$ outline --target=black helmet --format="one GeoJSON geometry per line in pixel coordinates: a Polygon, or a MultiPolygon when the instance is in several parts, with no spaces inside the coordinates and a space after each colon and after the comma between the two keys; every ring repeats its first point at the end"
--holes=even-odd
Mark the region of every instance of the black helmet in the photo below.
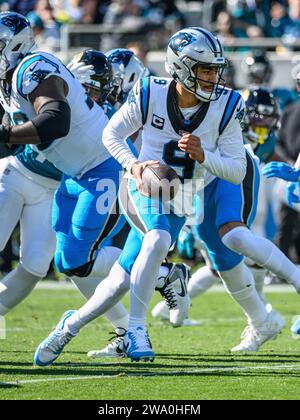
{"type": "Polygon", "coordinates": [[[266,51],[259,49],[255,49],[246,57],[242,63],[242,68],[246,75],[247,79],[247,83],[252,84],[260,85],[269,83],[272,75],[272,67],[267,55],[266,51]]]}
{"type": "Polygon", "coordinates": [[[258,144],[263,144],[267,139],[271,131],[277,128],[279,117],[278,107],[275,98],[272,93],[262,88],[256,88],[244,91],[243,96],[245,100],[245,114],[243,123],[244,123],[243,131],[245,140],[255,148],[258,144]]]}
{"type": "Polygon", "coordinates": [[[91,96],[99,105],[103,104],[112,90],[112,70],[111,65],[108,61],[106,56],[102,52],[95,50],[88,49],[90,50],[85,50],[80,53],[76,57],[77,62],[83,62],[87,65],[92,65],[94,70],[95,74],[91,75],[89,80],[83,84],[91,96]]]}

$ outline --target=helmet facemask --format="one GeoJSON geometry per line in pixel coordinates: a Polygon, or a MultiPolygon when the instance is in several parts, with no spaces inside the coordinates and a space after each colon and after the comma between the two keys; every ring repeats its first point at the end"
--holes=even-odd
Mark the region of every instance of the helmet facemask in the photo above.
{"type": "Polygon", "coordinates": [[[112,76],[111,65],[109,71],[109,75],[103,74],[99,74],[92,75],[89,81],[83,84],[90,97],[97,103],[101,106],[106,101],[113,90],[112,76]]]}
{"type": "Polygon", "coordinates": [[[220,96],[225,88],[226,82],[222,75],[227,64],[222,65],[218,65],[212,64],[212,65],[197,63],[190,70],[190,75],[186,82],[184,86],[186,89],[192,93],[199,99],[206,102],[213,101],[217,100],[220,96]],[[215,77],[213,82],[213,78],[208,75],[212,72],[213,69],[215,72],[215,77]],[[204,77],[206,73],[208,77],[204,77]],[[200,72],[202,75],[198,76],[200,72]],[[187,86],[192,86],[188,88],[187,86]]]}
{"type": "Polygon", "coordinates": [[[276,112],[274,114],[274,108],[270,106],[260,104],[253,109],[247,110],[244,119],[244,127],[243,131],[246,139],[254,148],[261,144],[264,144],[267,140],[269,136],[271,131],[276,129],[278,124],[279,116],[276,112]]]}

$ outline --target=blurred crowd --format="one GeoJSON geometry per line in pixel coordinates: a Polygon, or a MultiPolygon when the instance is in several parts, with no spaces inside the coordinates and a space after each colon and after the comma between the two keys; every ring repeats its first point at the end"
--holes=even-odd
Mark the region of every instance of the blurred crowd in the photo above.
{"type": "MultiPolygon", "coordinates": [[[[51,49],[59,49],[60,32],[63,25],[74,24],[101,24],[114,26],[119,32],[128,33],[136,33],[138,37],[147,35],[147,41],[151,48],[163,48],[168,37],[176,31],[185,26],[204,26],[208,29],[218,33],[221,40],[231,41],[237,38],[282,37],[287,44],[292,45],[294,40],[300,36],[300,0],[200,0],[196,1],[182,0],[24,0],[0,0],[1,10],[13,10],[28,16],[37,35],[43,38],[51,49]]],[[[103,41],[110,43],[103,48],[113,48],[122,41],[122,36],[114,34],[103,41]]]]}

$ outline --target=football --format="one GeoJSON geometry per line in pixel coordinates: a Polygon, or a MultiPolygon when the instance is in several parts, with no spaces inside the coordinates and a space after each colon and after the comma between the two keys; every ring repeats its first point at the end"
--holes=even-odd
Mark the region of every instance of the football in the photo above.
{"type": "Polygon", "coordinates": [[[147,166],[143,172],[142,177],[142,186],[140,192],[144,195],[148,197],[161,199],[163,201],[169,201],[173,199],[177,193],[179,188],[180,182],[179,178],[175,170],[168,166],[163,164],[154,164],[150,166],[147,166]]]}

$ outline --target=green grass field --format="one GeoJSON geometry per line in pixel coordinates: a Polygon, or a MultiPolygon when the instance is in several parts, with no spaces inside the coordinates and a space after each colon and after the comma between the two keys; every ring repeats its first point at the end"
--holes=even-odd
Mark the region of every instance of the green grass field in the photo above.
{"type": "MultiPolygon", "coordinates": [[[[34,291],[30,297],[6,317],[7,331],[7,340],[0,340],[0,399],[115,399],[159,400],[173,399],[300,399],[300,342],[292,339],[289,330],[292,317],[300,312],[299,297],[294,293],[285,292],[268,294],[269,301],[286,317],[287,326],[277,340],[267,343],[259,353],[235,356],[230,355],[229,349],[239,342],[239,337],[245,325],[245,320],[241,311],[225,293],[210,292],[195,300],[190,313],[191,317],[202,321],[202,325],[198,327],[173,328],[150,317],[148,321],[150,335],[157,357],[154,363],[132,363],[127,360],[99,359],[92,361],[86,357],[86,351],[104,346],[107,342],[108,334],[112,329],[104,319],[98,319],[82,330],[79,336],[71,342],[63,354],[51,368],[34,368],[32,362],[36,346],[46,337],[61,315],[67,309],[80,307],[83,300],[75,290],[47,290],[39,289],[34,291]]],[[[159,299],[156,295],[152,305],[159,299]]],[[[124,301],[128,304],[128,298],[124,301]]]]}

